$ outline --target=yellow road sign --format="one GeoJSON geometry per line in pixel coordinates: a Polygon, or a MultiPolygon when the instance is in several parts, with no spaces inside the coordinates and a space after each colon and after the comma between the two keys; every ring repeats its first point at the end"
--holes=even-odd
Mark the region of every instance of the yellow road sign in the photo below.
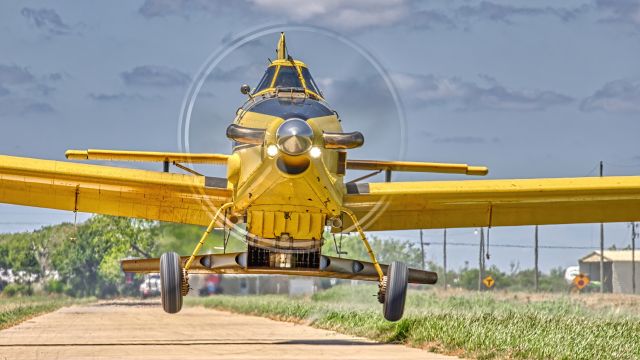
{"type": "Polygon", "coordinates": [[[577,289],[581,290],[585,287],[590,283],[590,280],[588,276],[583,274],[579,274],[574,278],[573,282],[577,289]]]}
{"type": "Polygon", "coordinates": [[[490,276],[488,276],[484,278],[482,282],[487,288],[491,288],[493,287],[495,283],[494,279],[490,276]]]}

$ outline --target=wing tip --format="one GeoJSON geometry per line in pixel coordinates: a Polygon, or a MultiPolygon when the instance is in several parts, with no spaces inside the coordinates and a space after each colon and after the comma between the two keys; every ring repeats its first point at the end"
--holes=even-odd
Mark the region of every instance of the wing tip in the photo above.
{"type": "Polygon", "coordinates": [[[88,158],[88,152],[83,150],[67,150],[65,153],[65,157],[70,160],[87,160],[88,158]]]}

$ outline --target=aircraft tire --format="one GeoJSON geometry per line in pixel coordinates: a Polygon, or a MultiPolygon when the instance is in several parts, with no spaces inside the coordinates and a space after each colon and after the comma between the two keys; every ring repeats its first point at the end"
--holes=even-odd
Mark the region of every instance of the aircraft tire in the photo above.
{"type": "Polygon", "coordinates": [[[393,261],[389,267],[387,275],[387,284],[383,307],[384,318],[389,321],[397,321],[401,319],[403,315],[407,291],[408,285],[408,267],[404,262],[393,261]]]}
{"type": "Polygon", "coordinates": [[[180,256],[174,252],[163,253],[160,259],[160,271],[161,293],[161,300],[164,311],[171,314],[179,312],[181,309],[183,300],[181,290],[182,279],[183,275],[180,260],[180,256]]]}

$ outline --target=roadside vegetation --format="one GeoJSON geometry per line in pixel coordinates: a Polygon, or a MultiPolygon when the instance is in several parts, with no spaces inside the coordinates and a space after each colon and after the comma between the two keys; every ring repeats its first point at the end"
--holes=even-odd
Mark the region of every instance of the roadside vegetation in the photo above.
{"type": "Polygon", "coordinates": [[[0,297],[0,330],[16,325],[33,317],[54,311],[62,307],[77,303],[90,301],[93,299],[86,299],[80,300],[62,296],[28,296],[26,297],[0,297]]]}
{"type": "MultiPolygon", "coordinates": [[[[35,231],[0,235],[0,292],[5,296],[44,294],[63,294],[75,297],[94,296],[100,298],[109,298],[119,296],[137,296],[142,277],[123,274],[120,268],[120,260],[128,258],[159,257],[163,252],[172,251],[189,256],[204,229],[198,226],[164,223],[98,215],[76,225],[68,223],[52,226],[47,226],[35,231]]],[[[398,259],[418,269],[421,265],[419,246],[411,241],[396,239],[381,239],[374,236],[370,239],[372,246],[384,264],[398,259]]],[[[495,267],[487,268],[486,273],[495,279],[497,288],[518,291],[533,288],[533,270],[520,271],[515,264],[509,271],[504,272],[495,267]]],[[[339,237],[326,234],[323,254],[337,256],[337,250],[346,253],[349,258],[370,260],[358,237],[349,236],[339,237]]],[[[449,269],[447,275],[449,286],[458,288],[477,289],[478,269],[466,268],[449,269]]],[[[540,289],[544,291],[567,291],[567,285],[563,278],[563,269],[558,268],[540,276],[540,289]]],[[[202,252],[221,252],[223,243],[222,231],[215,231],[210,236],[202,252]]],[[[231,236],[227,248],[229,252],[245,250],[244,243],[231,236]]],[[[429,270],[438,272],[441,279],[443,269],[433,263],[426,263],[429,270]]]]}
{"type": "Polygon", "coordinates": [[[640,316],[637,311],[640,300],[632,296],[588,294],[578,296],[518,293],[421,290],[409,292],[405,317],[397,323],[388,323],[381,315],[380,306],[372,295],[377,289],[373,286],[356,286],[342,285],[320,292],[309,298],[289,298],[285,296],[216,296],[205,299],[189,299],[188,304],[196,305],[289,321],[306,323],[316,327],[364,337],[383,342],[400,343],[441,353],[481,359],[640,359],[640,316]]]}
{"type": "MultiPolygon", "coordinates": [[[[63,294],[74,297],[90,297],[109,298],[119,296],[137,296],[142,276],[127,276],[121,271],[120,260],[127,258],[158,257],[164,251],[175,251],[181,254],[190,254],[203,231],[202,227],[148,221],[97,215],[82,223],[76,225],[67,223],[51,226],[46,226],[36,231],[7,234],[0,234],[0,294],[5,297],[50,294],[63,294]]],[[[222,235],[216,231],[211,236],[204,251],[211,251],[222,245],[222,235]]],[[[229,251],[238,251],[243,244],[233,238],[229,243],[229,251]]]]}

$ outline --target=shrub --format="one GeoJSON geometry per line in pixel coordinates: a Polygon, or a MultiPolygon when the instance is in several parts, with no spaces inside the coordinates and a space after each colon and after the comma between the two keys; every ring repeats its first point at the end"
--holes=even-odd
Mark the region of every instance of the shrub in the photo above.
{"type": "Polygon", "coordinates": [[[32,295],[32,289],[28,286],[23,284],[19,284],[13,283],[12,284],[8,284],[3,290],[3,294],[8,297],[12,297],[17,295],[21,295],[23,296],[27,295],[32,295]]]}
{"type": "Polygon", "coordinates": [[[49,293],[54,293],[59,294],[63,293],[65,287],[64,283],[58,280],[50,280],[46,283],[45,287],[45,291],[49,293]]]}

